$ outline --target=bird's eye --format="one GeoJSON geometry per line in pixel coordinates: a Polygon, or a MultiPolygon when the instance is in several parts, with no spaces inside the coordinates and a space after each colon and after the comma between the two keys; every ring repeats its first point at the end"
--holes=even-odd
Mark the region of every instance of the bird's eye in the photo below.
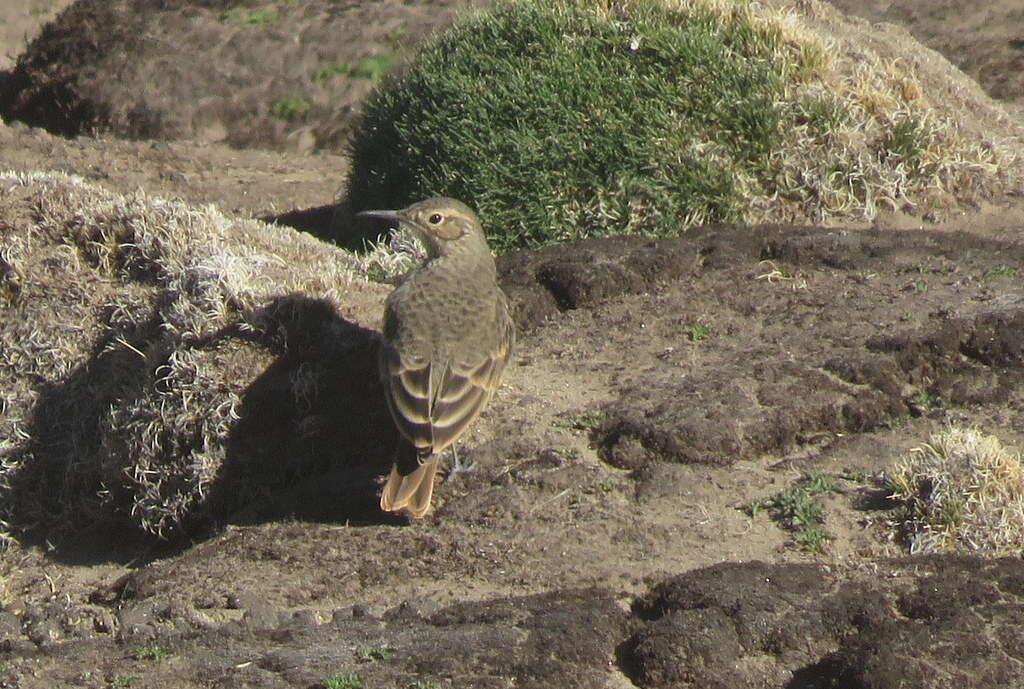
{"type": "Polygon", "coordinates": [[[431,224],[436,225],[440,223],[443,219],[443,216],[439,213],[435,213],[430,216],[428,220],[431,224]]]}

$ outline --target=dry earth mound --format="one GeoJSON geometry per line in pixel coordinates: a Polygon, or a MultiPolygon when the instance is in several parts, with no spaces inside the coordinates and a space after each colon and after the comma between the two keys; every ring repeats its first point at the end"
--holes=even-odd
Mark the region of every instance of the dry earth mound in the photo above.
{"type": "Polygon", "coordinates": [[[924,45],[943,54],[995,98],[1005,101],[1020,113],[1024,111],[1024,9],[1017,0],[995,0],[967,11],[963,5],[955,0],[933,0],[927,3],[916,0],[828,0],[841,11],[875,22],[889,22],[903,27],[924,45]]]}
{"type": "Polygon", "coordinates": [[[66,136],[108,131],[125,138],[181,139],[227,142],[235,146],[309,151],[315,149],[341,149],[357,105],[384,71],[396,65],[412,44],[436,27],[449,24],[464,0],[412,4],[400,2],[241,2],[226,0],[151,2],[147,0],[78,0],[45,27],[20,57],[11,78],[0,84],[0,115],[9,120],[20,120],[66,136]]]}
{"type": "MultiPolygon", "coordinates": [[[[308,414],[322,378],[349,383],[333,390],[329,408],[349,421],[368,416],[359,426],[363,445],[386,418],[363,398],[379,399],[372,363],[376,335],[340,315],[356,313],[360,322],[376,321],[365,309],[378,302],[381,289],[356,277],[357,260],[306,235],[252,221],[230,220],[212,208],[198,209],[141,195],[117,196],[63,175],[4,175],[2,194],[7,219],[0,234],[0,307],[4,312],[0,359],[4,396],[0,517],[9,530],[36,533],[56,542],[71,529],[92,528],[116,515],[151,533],[168,535],[200,515],[233,509],[326,458],[287,448],[290,440],[332,434],[339,423],[308,414]],[[286,416],[269,418],[263,400],[283,395],[292,401],[286,416]],[[265,428],[277,429],[278,444],[257,444],[265,428]],[[226,494],[218,488],[225,474],[236,474],[226,494]],[[242,465],[231,459],[242,453],[248,458],[242,465]]],[[[339,447],[364,462],[368,450],[352,436],[339,447]]]]}

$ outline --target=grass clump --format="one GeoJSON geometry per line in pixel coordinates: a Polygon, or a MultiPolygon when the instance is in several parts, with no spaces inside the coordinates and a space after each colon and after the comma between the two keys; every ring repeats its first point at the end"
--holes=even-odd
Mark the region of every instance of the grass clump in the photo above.
{"type": "Polygon", "coordinates": [[[579,432],[590,432],[599,426],[602,422],[604,418],[604,413],[600,410],[588,410],[576,412],[565,412],[561,413],[552,421],[552,425],[557,428],[561,428],[579,432]]]}
{"type": "Polygon", "coordinates": [[[126,689],[131,686],[135,680],[140,679],[143,675],[136,673],[120,673],[110,678],[109,686],[113,689],[126,689]]]}
{"type": "Polygon", "coordinates": [[[710,330],[709,326],[699,323],[686,326],[683,331],[689,341],[696,343],[705,340],[710,334],[710,330]]]}
{"type": "Polygon", "coordinates": [[[272,23],[278,20],[278,13],[272,8],[258,8],[234,7],[228,9],[222,13],[221,17],[223,21],[233,24],[255,26],[264,26],[272,23]]]}
{"type": "Polygon", "coordinates": [[[353,63],[342,61],[329,61],[323,63],[310,73],[310,79],[315,82],[324,82],[341,75],[378,81],[399,62],[399,58],[396,52],[388,50],[381,53],[368,55],[353,63]]]}
{"type": "Polygon", "coordinates": [[[825,542],[832,537],[824,526],[824,509],[817,497],[836,490],[835,478],[821,472],[811,472],[786,489],[772,496],[750,503],[747,507],[747,511],[753,518],[763,511],[767,511],[771,518],[793,534],[794,541],[803,549],[814,552],[822,552],[825,542]]]}
{"type": "Polygon", "coordinates": [[[322,684],[325,689],[361,689],[364,685],[361,676],[356,673],[340,673],[329,676],[323,679],[322,684]]]}
{"type": "Polygon", "coordinates": [[[738,15],[729,22],[698,6],[682,9],[647,0],[623,3],[616,13],[579,0],[526,1],[504,2],[427,44],[406,76],[387,83],[367,102],[361,127],[352,144],[354,167],[348,194],[356,209],[392,206],[439,192],[471,201],[489,226],[502,228],[490,240],[498,251],[580,237],[628,232],[662,236],[697,223],[743,218],[736,173],[761,167],[778,143],[783,112],[778,104],[784,86],[775,52],[776,36],[738,15]]]}
{"type": "Polygon", "coordinates": [[[159,661],[173,654],[173,652],[166,648],[157,644],[150,644],[146,645],[140,645],[133,648],[131,656],[137,660],[154,661],[159,661]]]}
{"type": "Polygon", "coordinates": [[[271,104],[269,108],[271,115],[279,119],[290,121],[297,120],[309,111],[311,104],[308,99],[302,96],[289,96],[278,99],[271,104]]]}
{"type": "Polygon", "coordinates": [[[1021,454],[1003,446],[997,438],[972,428],[950,427],[931,436],[928,442],[913,450],[900,460],[886,481],[892,498],[900,504],[891,523],[900,533],[911,553],[960,552],[981,552],[994,555],[1019,554],[1024,546],[1024,468],[1021,454]]]}
{"type": "Polygon", "coordinates": [[[395,654],[395,648],[386,645],[371,647],[362,647],[355,650],[356,657],[361,661],[368,662],[387,659],[395,654]]]}
{"type": "Polygon", "coordinates": [[[1004,264],[999,264],[989,268],[984,274],[985,279],[998,279],[1014,277],[1018,271],[1016,267],[1004,264]]]}

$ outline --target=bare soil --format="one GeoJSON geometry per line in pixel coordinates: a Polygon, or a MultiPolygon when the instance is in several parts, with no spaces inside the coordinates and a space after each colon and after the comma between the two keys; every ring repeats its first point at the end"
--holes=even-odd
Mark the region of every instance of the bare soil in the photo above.
{"type": "MultiPolygon", "coordinates": [[[[459,450],[475,467],[437,487],[434,511],[417,523],[379,513],[373,501],[393,443],[383,405],[368,402],[361,428],[336,427],[309,440],[285,437],[272,420],[291,417],[290,399],[277,393],[296,365],[286,354],[256,372],[247,393],[246,443],[265,448],[347,458],[197,528],[187,540],[156,544],[127,529],[96,530],[62,542],[25,538],[0,553],[0,687],[319,687],[333,675],[357,672],[366,688],[447,687],[1003,687],[1024,686],[1024,569],[1019,560],[958,556],[909,557],[886,524],[890,506],[874,478],[948,421],[973,425],[1024,448],[1024,219],[1018,199],[1008,198],[941,225],[909,226],[898,217],[882,217],[875,228],[708,227],[671,240],[607,239],[502,256],[498,265],[520,327],[519,346],[504,385],[459,450]],[[789,486],[808,470],[832,474],[841,489],[823,498],[830,539],[821,553],[804,551],[767,515],[751,516],[745,506],[789,486]],[[344,453],[350,448],[380,448],[357,462],[344,453]]],[[[315,230],[328,221],[348,164],[341,155],[244,149],[217,142],[63,138],[16,122],[0,126],[0,169],[65,171],[121,194],[133,189],[315,230]]],[[[1001,46],[1012,22],[1024,33],[1015,0],[992,4],[1000,20],[980,24],[971,8],[956,16],[944,0],[905,3],[907,21],[943,13],[943,25],[979,38],[953,48],[959,60],[988,35],[1001,46]]],[[[364,28],[409,23],[409,4],[392,0],[361,4],[358,24],[335,26],[339,45],[357,45],[364,28]]],[[[345,317],[358,328],[346,335],[371,348],[385,290],[374,285],[345,317]]],[[[373,389],[366,348],[339,365],[338,390],[373,389]]],[[[26,31],[54,11],[26,1],[8,15],[26,31]]],[[[26,223],[32,208],[0,207],[0,231],[26,223]]],[[[427,6],[409,28],[416,35],[440,23],[427,6]]],[[[307,409],[309,418],[337,418],[329,398],[307,409]]],[[[1006,100],[1020,99],[1022,86],[997,78],[1006,100]]]]}

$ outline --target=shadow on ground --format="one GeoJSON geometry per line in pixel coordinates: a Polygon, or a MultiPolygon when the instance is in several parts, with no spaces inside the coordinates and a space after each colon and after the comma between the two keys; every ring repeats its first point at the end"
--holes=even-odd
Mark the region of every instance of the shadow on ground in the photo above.
{"type": "Polygon", "coordinates": [[[397,437],[379,387],[376,359],[377,333],[343,319],[327,301],[289,294],[277,298],[250,317],[261,324],[260,334],[231,325],[196,345],[196,349],[225,356],[228,372],[251,377],[246,367],[257,361],[270,361],[243,390],[218,459],[203,420],[168,412],[166,418],[140,420],[138,412],[117,416],[112,409],[137,409],[133,401],[164,392],[167,357],[151,354],[161,346],[157,319],[152,318],[129,334],[111,330],[95,343],[88,358],[59,383],[42,388],[31,416],[31,440],[22,451],[33,459],[23,463],[10,482],[15,527],[29,543],[45,544],[57,559],[79,564],[134,559],[147,543],[163,557],[228,523],[255,523],[289,517],[344,524],[405,523],[379,511],[376,480],[390,464],[397,437]],[[175,533],[167,542],[139,530],[141,511],[158,509],[175,533]],[[197,487],[197,475],[213,471],[213,475],[197,487]],[[159,481],[146,475],[160,473],[159,481]]]}

